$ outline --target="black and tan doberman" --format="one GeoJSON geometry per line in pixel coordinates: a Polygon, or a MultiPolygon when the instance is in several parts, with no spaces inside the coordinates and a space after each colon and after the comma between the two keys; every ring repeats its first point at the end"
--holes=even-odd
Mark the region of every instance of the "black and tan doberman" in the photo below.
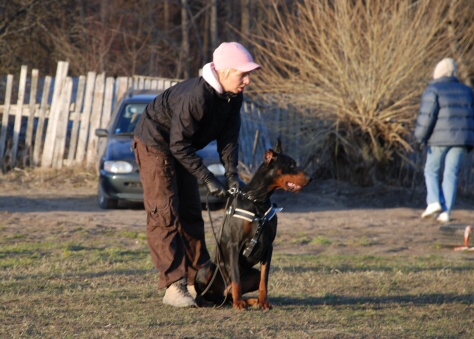
{"type": "Polygon", "coordinates": [[[277,218],[276,213],[280,210],[271,203],[270,198],[276,189],[283,189],[290,192],[298,192],[311,181],[311,177],[296,167],[296,162],[290,157],[282,153],[280,140],[274,150],[268,149],[264,156],[264,160],[248,184],[239,191],[234,192],[232,202],[227,210],[225,219],[217,239],[217,244],[213,259],[197,272],[195,283],[195,288],[198,295],[196,300],[200,305],[205,301],[219,304],[227,300],[232,300],[233,308],[242,310],[249,306],[257,305],[261,309],[267,310],[271,308],[267,295],[268,281],[274,241],[277,229],[277,218]],[[258,298],[243,299],[243,294],[258,290],[258,298]],[[254,268],[260,262],[260,269],[254,268]]]}

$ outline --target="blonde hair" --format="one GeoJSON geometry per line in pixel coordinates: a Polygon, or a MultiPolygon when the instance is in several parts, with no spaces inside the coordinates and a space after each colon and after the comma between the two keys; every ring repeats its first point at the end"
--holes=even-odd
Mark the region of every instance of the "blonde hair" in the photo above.
{"type": "Polygon", "coordinates": [[[238,72],[238,70],[232,68],[221,70],[216,70],[217,75],[219,80],[223,79],[227,79],[228,75],[229,77],[230,73],[233,73],[238,72]]]}

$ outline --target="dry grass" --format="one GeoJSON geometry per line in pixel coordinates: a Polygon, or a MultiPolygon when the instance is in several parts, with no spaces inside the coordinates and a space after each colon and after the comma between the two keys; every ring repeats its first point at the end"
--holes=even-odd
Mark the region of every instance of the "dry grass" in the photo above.
{"type": "MultiPolygon", "coordinates": [[[[408,220],[376,220],[351,217],[349,210],[338,216],[336,210],[318,214],[320,219],[309,229],[299,228],[303,212],[293,218],[294,227],[279,230],[270,278],[269,296],[274,308],[267,312],[253,309],[243,312],[235,311],[230,307],[175,310],[160,303],[165,291],[156,289],[157,276],[148,253],[142,221],[125,220],[125,213],[133,214],[133,210],[122,210],[120,222],[83,204],[74,215],[60,209],[44,214],[34,202],[32,211],[26,208],[21,212],[0,211],[0,338],[42,337],[53,338],[152,338],[296,338],[472,338],[474,334],[473,304],[474,298],[472,254],[447,255],[446,251],[433,249],[416,256],[412,251],[393,253],[379,249],[380,255],[366,255],[367,251],[378,246],[370,235],[380,225],[388,233],[408,220]],[[353,237],[348,228],[341,235],[341,222],[323,232],[321,228],[327,218],[351,219],[351,225],[367,224],[366,228],[354,228],[353,237]],[[287,254],[292,250],[296,253],[307,251],[324,254],[287,254]]],[[[0,188],[7,197],[18,188],[26,198],[45,184],[40,197],[52,196],[52,204],[71,195],[80,200],[85,197],[93,203],[93,186],[97,179],[92,173],[63,171],[13,171],[0,177],[0,188]]],[[[372,201],[372,195],[381,190],[354,190],[341,185],[339,199],[372,201]]],[[[331,199],[322,186],[318,193],[325,199],[331,199]]],[[[208,227],[205,239],[213,239],[208,227]]],[[[425,239],[422,246],[431,246],[432,242],[425,239]]],[[[334,186],[327,186],[327,190],[334,192],[334,186]]]]}
{"type": "Polygon", "coordinates": [[[57,169],[41,168],[30,168],[28,167],[23,169],[19,168],[15,168],[7,173],[0,175],[0,188],[7,190],[14,188],[32,189],[44,187],[60,189],[65,187],[69,188],[86,187],[97,187],[97,174],[93,171],[80,168],[66,168],[58,170],[57,169]]]}
{"type": "MultiPolygon", "coordinates": [[[[448,260],[439,256],[400,258],[395,257],[357,256],[275,255],[270,280],[270,299],[274,306],[273,310],[265,312],[254,309],[244,312],[234,311],[231,307],[176,310],[162,305],[163,290],[156,290],[157,273],[152,269],[143,234],[132,229],[120,231],[78,222],[73,225],[60,224],[37,231],[32,238],[26,230],[0,239],[1,294],[0,299],[0,338],[34,337],[89,338],[115,337],[128,338],[167,337],[178,338],[242,338],[251,336],[259,338],[356,338],[379,337],[423,338],[435,337],[470,338],[474,333],[472,306],[474,299],[472,262],[464,260],[448,260]]],[[[13,215],[4,214],[0,225],[11,224],[13,215]]]]}

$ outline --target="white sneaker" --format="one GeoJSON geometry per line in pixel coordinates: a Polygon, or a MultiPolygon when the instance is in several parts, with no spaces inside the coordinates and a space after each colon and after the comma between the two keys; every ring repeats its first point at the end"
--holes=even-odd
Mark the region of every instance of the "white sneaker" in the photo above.
{"type": "Polygon", "coordinates": [[[436,220],[440,222],[445,223],[450,221],[450,216],[448,212],[444,212],[440,213],[437,217],[436,220]]]}
{"type": "Polygon", "coordinates": [[[188,285],[187,288],[188,291],[191,296],[195,299],[197,295],[197,293],[194,285],[188,285]]]}
{"type": "Polygon", "coordinates": [[[163,304],[170,305],[176,307],[192,307],[196,306],[195,300],[190,294],[187,289],[187,278],[182,278],[169,286],[166,290],[165,294],[163,298],[163,304]]]}
{"type": "Polygon", "coordinates": [[[434,216],[442,211],[442,209],[441,205],[437,202],[429,204],[428,205],[425,211],[422,213],[421,218],[434,217],[434,216]]]}

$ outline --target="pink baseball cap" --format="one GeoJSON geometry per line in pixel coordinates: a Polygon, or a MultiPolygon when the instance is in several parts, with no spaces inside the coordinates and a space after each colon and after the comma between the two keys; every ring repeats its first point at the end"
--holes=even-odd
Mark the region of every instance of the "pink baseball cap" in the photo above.
{"type": "Polygon", "coordinates": [[[214,68],[217,70],[234,69],[238,70],[242,72],[248,72],[257,69],[261,68],[261,66],[253,61],[252,57],[245,47],[240,44],[236,42],[224,42],[215,50],[213,54],[213,58],[214,68]]]}

